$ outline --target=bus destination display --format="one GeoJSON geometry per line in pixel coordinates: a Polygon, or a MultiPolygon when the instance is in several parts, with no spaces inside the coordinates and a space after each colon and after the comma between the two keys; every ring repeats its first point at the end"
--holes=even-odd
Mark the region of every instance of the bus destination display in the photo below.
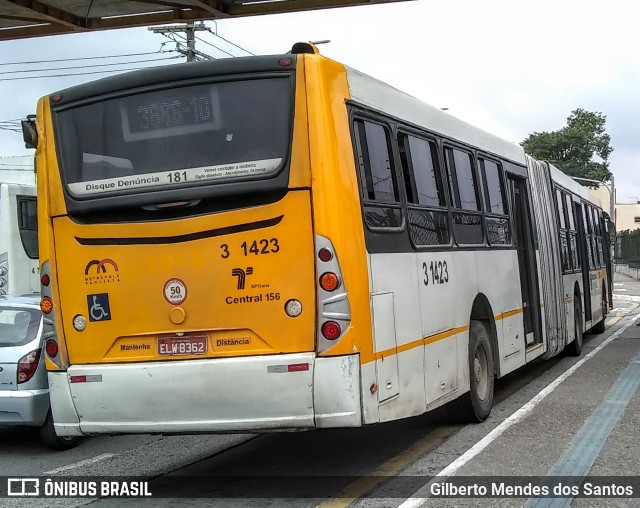
{"type": "Polygon", "coordinates": [[[124,139],[128,142],[181,135],[215,129],[220,122],[216,112],[220,112],[211,88],[197,87],[190,87],[183,89],[175,89],[164,92],[137,95],[129,98],[122,105],[124,139]]]}

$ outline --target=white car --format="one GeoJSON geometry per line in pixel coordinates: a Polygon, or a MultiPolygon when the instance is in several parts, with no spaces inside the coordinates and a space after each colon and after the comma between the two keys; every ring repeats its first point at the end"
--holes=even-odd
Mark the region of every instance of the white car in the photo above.
{"type": "Polygon", "coordinates": [[[45,444],[54,450],[64,450],[74,447],[78,442],[78,438],[60,437],[56,435],[50,408],[48,380],[44,360],[44,339],[53,335],[53,327],[45,322],[39,306],[40,296],[0,296],[0,426],[12,426],[23,425],[40,427],[40,434],[45,444]]]}

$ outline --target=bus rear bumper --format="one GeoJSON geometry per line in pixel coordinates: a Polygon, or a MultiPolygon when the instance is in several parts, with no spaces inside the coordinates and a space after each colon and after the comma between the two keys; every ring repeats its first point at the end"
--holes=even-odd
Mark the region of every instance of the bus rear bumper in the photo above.
{"type": "Polygon", "coordinates": [[[358,426],[362,424],[359,359],[357,355],[317,359],[314,353],[122,364],[74,365],[65,372],[49,372],[52,395],[52,408],[56,431],[61,436],[128,433],[253,432],[281,430],[302,430],[323,427],[358,426]]]}

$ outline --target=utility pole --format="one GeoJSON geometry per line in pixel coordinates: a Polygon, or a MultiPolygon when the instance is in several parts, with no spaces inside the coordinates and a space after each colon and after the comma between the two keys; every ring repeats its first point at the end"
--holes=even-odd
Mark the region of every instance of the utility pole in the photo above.
{"type": "Polygon", "coordinates": [[[176,43],[176,50],[185,56],[188,62],[206,59],[212,59],[212,57],[195,49],[195,31],[201,31],[208,30],[206,26],[201,22],[197,24],[190,22],[182,26],[172,26],[152,27],[147,29],[153,32],[161,34],[167,37],[176,43]],[[176,36],[180,36],[184,33],[183,41],[178,40],[176,36]],[[186,47],[183,43],[186,42],[186,47]]]}

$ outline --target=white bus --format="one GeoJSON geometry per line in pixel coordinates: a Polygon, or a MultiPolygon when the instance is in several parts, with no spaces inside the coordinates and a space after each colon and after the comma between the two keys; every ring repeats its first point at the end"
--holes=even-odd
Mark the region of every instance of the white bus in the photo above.
{"type": "Polygon", "coordinates": [[[16,295],[40,292],[38,257],[36,198],[36,186],[14,183],[0,183],[0,295],[16,295]]]}
{"type": "Polygon", "coordinates": [[[606,310],[605,216],[580,185],[547,164],[528,158],[521,147],[467,124],[388,85],[320,55],[309,44],[297,44],[291,54],[221,60],[154,69],[109,78],[52,94],[39,100],[36,124],[25,129],[25,141],[37,148],[42,308],[57,328],[46,348],[54,418],[58,435],[253,431],[358,426],[418,415],[458,398],[467,418],[482,422],[492,409],[494,380],[536,359],[550,357],[567,348],[580,355],[583,330],[603,328],[606,310]]]}

